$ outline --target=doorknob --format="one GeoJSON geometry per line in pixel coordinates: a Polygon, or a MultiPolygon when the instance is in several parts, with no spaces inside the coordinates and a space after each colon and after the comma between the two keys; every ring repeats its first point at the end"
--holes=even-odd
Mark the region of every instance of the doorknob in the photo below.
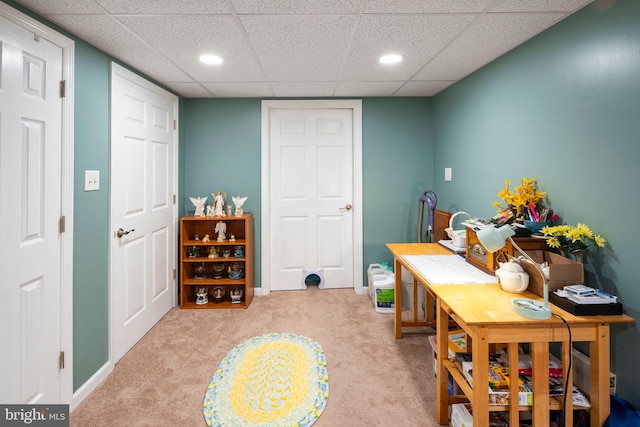
{"type": "Polygon", "coordinates": [[[116,235],[119,239],[120,238],[124,236],[129,234],[130,233],[135,231],[135,229],[130,229],[132,230],[125,231],[121,228],[119,228],[116,233],[116,235]]]}
{"type": "Polygon", "coordinates": [[[340,211],[350,211],[352,209],[352,205],[350,204],[345,205],[343,208],[340,208],[340,211]]]}

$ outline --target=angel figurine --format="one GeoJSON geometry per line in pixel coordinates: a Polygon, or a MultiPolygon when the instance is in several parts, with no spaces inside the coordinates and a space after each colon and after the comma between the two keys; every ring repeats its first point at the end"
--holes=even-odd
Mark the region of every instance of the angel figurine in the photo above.
{"type": "Polygon", "coordinates": [[[215,233],[218,233],[217,241],[220,242],[224,241],[226,237],[226,232],[227,228],[226,223],[220,221],[216,223],[215,229],[215,233]]]}
{"type": "Polygon", "coordinates": [[[195,207],[195,211],[194,215],[195,217],[199,217],[204,216],[205,203],[206,203],[208,196],[203,196],[205,197],[190,197],[191,202],[192,202],[195,207]]]}
{"type": "Polygon", "coordinates": [[[233,203],[235,204],[235,216],[239,217],[243,215],[243,211],[242,207],[244,203],[247,199],[248,198],[247,196],[243,197],[236,196],[232,196],[233,203]]]}
{"type": "Polygon", "coordinates": [[[214,202],[214,216],[219,217],[224,216],[224,211],[223,209],[225,201],[225,197],[223,193],[219,191],[215,194],[212,194],[214,202]]]}

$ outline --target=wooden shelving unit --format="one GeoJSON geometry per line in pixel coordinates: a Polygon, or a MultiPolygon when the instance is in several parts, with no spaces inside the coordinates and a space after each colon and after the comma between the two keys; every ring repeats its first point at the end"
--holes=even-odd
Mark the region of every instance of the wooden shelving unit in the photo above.
{"type": "Polygon", "coordinates": [[[253,216],[250,212],[241,216],[213,217],[182,217],[180,223],[180,287],[180,307],[186,309],[229,309],[248,308],[254,295],[254,239],[253,216]],[[216,240],[215,226],[219,222],[226,223],[226,239],[221,242],[216,240]],[[208,288],[208,302],[204,304],[196,304],[197,290],[203,287],[208,288]],[[242,290],[242,297],[239,303],[232,303],[230,295],[235,288],[242,290]],[[213,296],[214,289],[219,287],[224,289],[224,299],[220,302],[216,302],[213,296]],[[236,268],[242,269],[243,273],[240,278],[230,278],[228,273],[236,268]],[[217,257],[209,257],[211,249],[217,249],[217,257]],[[210,236],[210,241],[203,241],[206,235],[210,236]],[[235,256],[238,248],[242,256],[235,256]],[[224,256],[225,249],[229,251],[227,257],[224,256]],[[229,240],[233,234],[235,241],[229,240]]]}

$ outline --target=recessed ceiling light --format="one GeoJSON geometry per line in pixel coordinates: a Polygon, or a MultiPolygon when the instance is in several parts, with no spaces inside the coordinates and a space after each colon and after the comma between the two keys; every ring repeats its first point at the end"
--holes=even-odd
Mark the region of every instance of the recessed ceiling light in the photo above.
{"type": "Polygon", "coordinates": [[[224,59],[221,57],[216,55],[210,54],[204,54],[199,57],[200,61],[206,64],[211,65],[218,65],[223,63],[224,59]]]}
{"type": "Polygon", "coordinates": [[[379,59],[380,62],[384,64],[394,64],[399,62],[402,61],[403,57],[402,55],[396,54],[389,54],[387,55],[381,56],[379,59]]]}

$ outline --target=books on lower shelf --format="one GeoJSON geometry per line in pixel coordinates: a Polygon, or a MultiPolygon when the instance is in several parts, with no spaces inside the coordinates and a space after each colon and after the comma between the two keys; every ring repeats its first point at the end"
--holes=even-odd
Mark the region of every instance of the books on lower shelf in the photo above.
{"type": "MultiPolygon", "coordinates": [[[[510,400],[510,393],[509,388],[510,374],[505,352],[489,353],[489,370],[487,380],[487,384],[489,388],[489,405],[508,405],[510,400]]],[[[527,354],[519,354],[518,373],[517,377],[519,383],[518,402],[519,406],[532,406],[533,402],[531,360],[531,356],[527,354]]],[[[562,396],[564,388],[561,361],[550,353],[549,358],[549,396],[562,396]]],[[[456,353],[455,362],[456,366],[471,386],[473,384],[472,357],[471,353],[460,353],[456,353]]],[[[588,399],[579,389],[574,386],[572,394],[573,405],[585,407],[590,407],[588,399]]]]}
{"type": "MultiPolygon", "coordinates": [[[[451,408],[451,421],[450,423],[451,427],[473,427],[473,412],[472,405],[468,403],[463,404],[453,404],[451,408]]],[[[509,427],[509,421],[505,414],[500,412],[489,412],[489,427],[509,427]]]]}
{"type": "MultiPolygon", "coordinates": [[[[509,369],[507,365],[502,362],[498,354],[492,353],[489,356],[489,368],[487,374],[487,378],[489,386],[508,386],[510,381],[509,376],[509,369]]],[[[471,353],[465,353],[457,352],[455,361],[458,368],[470,385],[473,385],[472,364],[472,357],[471,353]]]]}
{"type": "MultiPolygon", "coordinates": [[[[532,358],[530,354],[526,353],[518,353],[518,373],[524,375],[532,375],[532,358]]],[[[549,354],[549,376],[554,377],[562,377],[563,375],[562,365],[560,360],[552,354],[549,354]]],[[[508,365],[508,355],[503,350],[499,350],[497,353],[502,362],[508,365]]]]}

